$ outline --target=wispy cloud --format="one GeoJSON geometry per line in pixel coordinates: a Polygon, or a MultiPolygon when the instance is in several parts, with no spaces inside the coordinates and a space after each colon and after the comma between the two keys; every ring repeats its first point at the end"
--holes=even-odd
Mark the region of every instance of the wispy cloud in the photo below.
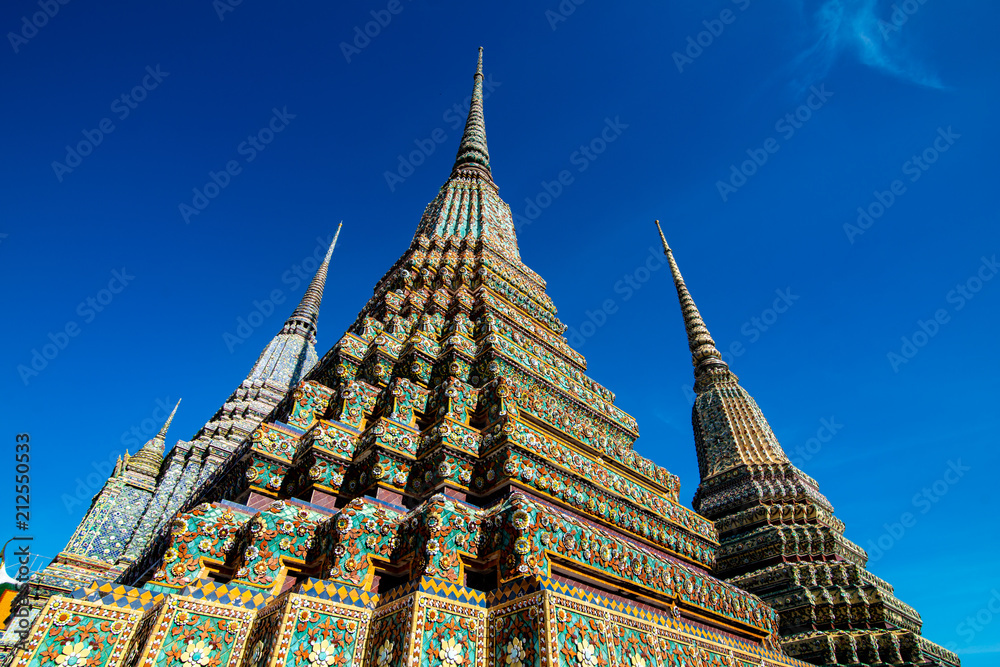
{"type": "Polygon", "coordinates": [[[918,85],[940,89],[945,88],[938,77],[919,62],[912,54],[913,38],[906,38],[908,24],[897,26],[891,22],[893,9],[888,3],[877,0],[789,0],[799,12],[801,21],[805,27],[801,48],[790,65],[794,86],[804,89],[826,76],[835,63],[842,58],[854,58],[861,63],[886,74],[918,85]]]}

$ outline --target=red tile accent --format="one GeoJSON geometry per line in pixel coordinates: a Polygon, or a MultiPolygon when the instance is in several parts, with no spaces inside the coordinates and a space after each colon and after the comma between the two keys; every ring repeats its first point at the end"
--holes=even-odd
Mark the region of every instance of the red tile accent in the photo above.
{"type": "Polygon", "coordinates": [[[250,507],[256,510],[262,509],[270,505],[276,499],[262,495],[256,492],[251,492],[245,504],[250,507]]]}
{"type": "Polygon", "coordinates": [[[401,506],[403,498],[402,494],[380,487],[379,487],[376,494],[376,498],[379,500],[401,506]]]}
{"type": "Polygon", "coordinates": [[[333,510],[336,509],[337,498],[331,495],[314,489],[311,494],[310,503],[333,510]]]}

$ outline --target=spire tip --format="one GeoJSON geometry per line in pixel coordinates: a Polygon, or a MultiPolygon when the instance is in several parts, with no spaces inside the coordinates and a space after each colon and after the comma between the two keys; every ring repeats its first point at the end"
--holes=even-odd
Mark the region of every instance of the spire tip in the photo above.
{"type": "Polygon", "coordinates": [[[329,247],[326,255],[324,259],[324,263],[328,265],[339,238],[339,235],[342,227],[343,221],[341,220],[336,231],[332,241],[329,247]]]}
{"type": "Polygon", "coordinates": [[[483,112],[483,79],[483,48],[479,47],[477,66],[467,121],[456,157],[452,172],[453,176],[461,171],[478,173],[492,183],[492,179],[483,112]]]}
{"type": "Polygon", "coordinates": [[[155,439],[164,440],[174,417],[178,409],[182,399],[179,399],[176,404],[174,408],[161,428],[157,435],[155,439]]]}
{"type": "Polygon", "coordinates": [[[671,251],[668,245],[661,227],[659,220],[655,220],[655,224],[658,230],[664,250],[665,255],[671,251]]]}
{"type": "Polygon", "coordinates": [[[728,372],[728,367],[717,348],[688,290],[672,252],[667,243],[658,219],[656,223],[670,268],[680,304],[695,372],[697,393],[698,379],[706,371],[713,372],[717,369],[721,368],[728,372]]]}
{"type": "Polygon", "coordinates": [[[341,221],[327,251],[324,259],[317,270],[298,305],[286,322],[279,334],[290,334],[297,333],[305,336],[315,343],[315,338],[319,311],[327,277],[328,269],[332,255],[337,243],[343,222],[341,221]]]}

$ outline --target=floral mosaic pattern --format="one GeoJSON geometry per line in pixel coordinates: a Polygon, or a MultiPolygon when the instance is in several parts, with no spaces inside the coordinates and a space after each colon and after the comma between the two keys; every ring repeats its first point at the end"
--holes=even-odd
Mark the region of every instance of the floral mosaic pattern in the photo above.
{"type": "Polygon", "coordinates": [[[359,623],[355,620],[342,618],[305,609],[301,609],[297,614],[295,620],[295,638],[291,654],[295,667],[344,667],[353,664],[353,656],[358,644],[364,645],[364,637],[358,638],[359,623]]]}
{"type": "Polygon", "coordinates": [[[577,614],[560,607],[556,613],[555,634],[550,639],[550,645],[556,648],[559,664],[565,667],[607,667],[609,663],[606,643],[604,639],[604,623],[602,619],[577,614]]]}
{"type": "Polygon", "coordinates": [[[285,501],[275,501],[265,510],[261,512],[250,522],[248,539],[233,580],[234,584],[271,588],[275,585],[287,562],[304,563],[313,543],[313,537],[317,526],[329,517],[323,514],[285,501]]]}
{"type": "Polygon", "coordinates": [[[143,616],[143,612],[110,609],[93,603],[67,601],[54,597],[39,615],[26,646],[26,650],[17,662],[18,667],[43,667],[54,665],[61,667],[99,667],[120,665],[127,654],[126,650],[143,616]]]}
{"type": "Polygon", "coordinates": [[[621,540],[519,494],[515,493],[500,507],[484,519],[484,527],[492,540],[487,548],[499,548],[501,552],[500,577],[504,581],[527,575],[548,575],[550,567],[547,552],[553,552],[599,571],[610,574],[621,581],[633,582],[686,603],[755,627],[769,633],[777,631],[777,615],[757,599],[720,581],[692,570],[683,565],[621,540]]]}
{"type": "Polygon", "coordinates": [[[412,611],[412,599],[393,603],[386,608],[378,611],[372,622],[370,641],[366,654],[367,660],[364,667],[402,667],[406,662],[406,654],[409,644],[409,629],[412,611]]]}
{"type": "Polygon", "coordinates": [[[437,447],[443,447],[465,456],[468,460],[474,460],[482,448],[483,437],[478,429],[454,421],[446,417],[436,424],[425,430],[423,439],[425,452],[431,452],[437,447]]]}
{"type": "Polygon", "coordinates": [[[426,495],[446,484],[449,488],[468,489],[473,473],[475,462],[471,457],[449,451],[447,445],[440,440],[429,441],[425,439],[425,443],[431,442],[431,450],[416,465],[409,479],[408,490],[414,494],[426,495]]]}
{"type": "MultiPolygon", "coordinates": [[[[661,486],[662,496],[611,468],[581,454],[555,439],[528,425],[517,422],[507,438],[530,451],[567,468],[576,476],[585,478],[630,501],[653,512],[663,515],[684,528],[710,540],[716,540],[716,532],[712,523],[688,509],[678,504],[679,479],[668,473],[667,483],[661,486]]],[[[484,454],[495,443],[501,442],[500,434],[495,429],[486,435],[484,454]]]]}
{"type": "Polygon", "coordinates": [[[220,504],[201,504],[190,512],[178,515],[172,523],[170,546],[164,554],[160,566],[153,575],[153,581],[162,586],[180,588],[204,576],[206,563],[224,563],[235,542],[239,529],[250,520],[251,514],[238,513],[220,504]]]}
{"type": "Polygon", "coordinates": [[[273,608],[275,612],[272,617],[281,623],[272,634],[262,633],[260,637],[265,657],[278,667],[324,667],[334,665],[345,667],[361,667],[365,654],[371,610],[348,606],[303,595],[291,594],[281,599],[273,608]]]}
{"type": "Polygon", "coordinates": [[[360,496],[375,486],[390,488],[402,491],[406,486],[407,481],[410,477],[411,459],[397,452],[375,445],[368,448],[349,471],[341,488],[342,492],[349,496],[360,496]]]}
{"type": "Polygon", "coordinates": [[[397,544],[396,525],[403,516],[402,512],[396,512],[359,498],[350,503],[325,525],[319,537],[321,552],[330,555],[331,566],[328,577],[333,581],[365,588],[369,586],[374,577],[373,559],[389,560],[397,544]]]}
{"type": "Polygon", "coordinates": [[[357,380],[349,383],[340,392],[340,401],[333,412],[334,418],[350,427],[360,430],[364,424],[366,414],[370,414],[374,409],[379,392],[376,388],[364,382],[357,380]]]}
{"type": "Polygon", "coordinates": [[[534,667],[541,664],[540,643],[542,635],[540,626],[541,606],[533,600],[527,600],[509,605],[506,609],[495,611],[492,618],[491,631],[493,638],[493,663],[498,667],[534,667]]]}
{"type": "Polygon", "coordinates": [[[357,430],[338,422],[332,422],[321,419],[313,425],[302,438],[300,450],[310,448],[328,457],[350,462],[353,456],[358,438],[360,434],[357,430]]]}
{"type": "Polygon", "coordinates": [[[387,404],[385,412],[389,418],[403,425],[416,426],[416,416],[418,412],[422,413],[425,408],[429,391],[404,378],[397,378],[387,389],[384,400],[387,404]]]}
{"type": "Polygon", "coordinates": [[[263,424],[251,434],[251,442],[254,450],[289,463],[295,455],[299,434],[291,432],[273,424],[263,424]]]}
{"type": "Polygon", "coordinates": [[[424,667],[485,667],[486,611],[482,608],[419,593],[415,597],[414,602],[417,608],[418,620],[411,657],[412,661],[424,667]]]}
{"type": "Polygon", "coordinates": [[[270,494],[275,494],[281,489],[290,466],[277,460],[264,456],[253,456],[251,465],[247,468],[245,473],[246,481],[253,487],[270,494]]]}
{"type": "MultiPolygon", "coordinates": [[[[587,477],[585,481],[535,457],[525,456],[516,450],[505,448],[487,459],[473,483],[479,489],[495,488],[509,480],[517,480],[536,489],[546,496],[570,505],[577,511],[590,516],[604,523],[609,523],[658,544],[679,556],[710,568],[715,562],[715,543],[690,532],[683,526],[667,521],[662,514],[640,510],[591,484],[593,477],[587,477]]],[[[673,512],[683,517],[683,513],[673,512]]]]}
{"type": "Polygon", "coordinates": [[[273,650],[277,643],[277,635],[285,605],[279,602],[258,612],[247,640],[242,667],[265,667],[269,661],[273,650]]]}
{"type": "Polygon", "coordinates": [[[610,627],[609,640],[609,649],[612,655],[612,661],[616,664],[625,667],[659,667],[661,660],[658,649],[659,641],[650,627],[645,631],[613,623],[610,627]]]}
{"type": "Polygon", "coordinates": [[[359,457],[365,450],[376,447],[398,452],[409,458],[415,458],[421,439],[419,433],[414,429],[384,418],[380,418],[371,424],[361,437],[359,448],[359,457]]]}
{"type": "Polygon", "coordinates": [[[480,390],[455,377],[449,377],[439,385],[431,403],[429,411],[437,419],[446,419],[453,420],[461,424],[467,425],[472,414],[475,410],[479,398],[480,390]]]}
{"type": "Polygon", "coordinates": [[[425,575],[461,584],[463,571],[460,554],[475,556],[478,551],[480,531],[480,519],[477,513],[469,507],[459,504],[441,495],[437,495],[409,515],[400,525],[398,532],[400,547],[398,558],[413,552],[410,575],[413,580],[425,575]]]}
{"type": "Polygon", "coordinates": [[[317,382],[311,381],[304,381],[296,388],[292,395],[292,410],[286,421],[290,425],[305,431],[315,421],[323,416],[333,396],[333,390],[317,382]]]}
{"type": "Polygon", "coordinates": [[[304,495],[309,488],[317,489],[333,495],[337,495],[351,467],[336,460],[321,459],[318,448],[309,450],[301,456],[296,465],[298,469],[296,480],[293,486],[289,486],[289,490],[295,493],[298,498],[304,495]]]}
{"type": "Polygon", "coordinates": [[[175,596],[170,599],[154,626],[151,640],[146,649],[144,665],[159,667],[229,667],[238,663],[255,612],[251,610],[229,607],[215,603],[193,601],[175,596]]]}
{"type": "Polygon", "coordinates": [[[567,394],[587,407],[588,410],[596,408],[603,416],[637,436],[637,425],[634,419],[586,385],[559,371],[547,360],[551,355],[545,354],[541,359],[529,354],[521,347],[503,336],[494,334],[485,338],[496,352],[527,371],[536,373],[542,377],[556,389],[567,394]]]}

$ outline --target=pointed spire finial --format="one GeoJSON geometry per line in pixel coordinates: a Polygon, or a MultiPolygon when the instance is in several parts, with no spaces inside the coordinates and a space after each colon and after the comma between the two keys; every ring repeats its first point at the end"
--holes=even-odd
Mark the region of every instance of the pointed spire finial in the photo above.
{"type": "Polygon", "coordinates": [[[689,292],[661,228],[659,219],[655,223],[660,235],[661,240],[671,271],[680,303],[683,316],[696,377],[700,376],[705,370],[723,370],[728,371],[728,365],[723,361],[692,297],[689,292]]]}
{"type": "Polygon", "coordinates": [[[672,253],[661,227],[659,220],[655,220],[655,224],[658,230],[662,245],[664,250],[664,254],[669,256],[668,253],[672,253]]]}
{"type": "Polygon", "coordinates": [[[178,409],[182,399],[179,399],[173,410],[157,434],[156,438],[160,440],[165,440],[166,435],[174,417],[178,409]]]}
{"type": "Polygon", "coordinates": [[[325,286],[330,261],[338,240],[342,225],[341,221],[325,256],[321,264],[296,309],[288,319],[280,333],[298,333],[305,336],[314,342],[316,334],[319,311],[325,286]]]}
{"type": "Polygon", "coordinates": [[[480,46],[476,73],[474,77],[474,84],[468,117],[464,132],[457,154],[453,170],[453,176],[461,171],[467,171],[478,172],[492,182],[492,175],[486,137],[483,107],[483,48],[480,46]]]}
{"type": "Polygon", "coordinates": [[[168,430],[179,407],[181,401],[180,398],[174,408],[156,435],[145,443],[135,456],[130,457],[127,451],[124,460],[119,460],[115,470],[123,469],[139,472],[154,477],[158,475],[160,466],[162,462],[165,449],[165,441],[168,430]]]}

